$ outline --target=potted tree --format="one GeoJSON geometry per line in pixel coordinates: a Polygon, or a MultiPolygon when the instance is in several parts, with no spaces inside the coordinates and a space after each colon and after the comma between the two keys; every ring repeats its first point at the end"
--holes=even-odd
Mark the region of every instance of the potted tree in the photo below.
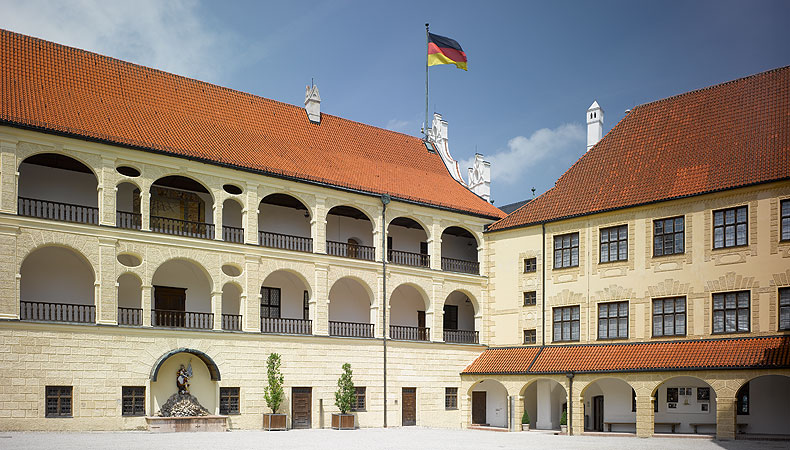
{"type": "Polygon", "coordinates": [[[341,413],[333,413],[331,419],[331,425],[333,429],[354,429],[355,425],[355,419],[354,415],[348,413],[351,409],[355,401],[355,389],[353,384],[351,367],[349,363],[346,363],[342,366],[343,372],[338,380],[338,389],[335,393],[335,404],[339,409],[341,413]]]}
{"type": "Polygon", "coordinates": [[[560,422],[561,433],[566,434],[567,434],[567,410],[564,410],[561,415],[560,422]]]}
{"type": "Polygon", "coordinates": [[[522,431],[529,431],[530,423],[530,421],[528,413],[526,409],[526,407],[522,416],[521,425],[522,423],[522,431]]]}
{"type": "Polygon", "coordinates": [[[267,359],[267,371],[268,383],[264,391],[264,396],[267,406],[272,410],[271,414],[264,413],[264,420],[263,427],[267,430],[286,430],[286,414],[278,414],[277,412],[282,403],[284,396],[283,384],[284,378],[280,371],[281,361],[280,355],[276,353],[271,353],[267,359]]]}

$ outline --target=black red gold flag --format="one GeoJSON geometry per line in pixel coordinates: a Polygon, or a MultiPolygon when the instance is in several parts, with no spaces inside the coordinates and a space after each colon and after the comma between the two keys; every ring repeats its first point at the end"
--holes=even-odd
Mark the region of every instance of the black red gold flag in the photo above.
{"type": "Polygon", "coordinates": [[[467,58],[465,53],[459,44],[453,39],[431,33],[428,33],[428,66],[447,64],[453,64],[459,69],[467,70],[467,58]]]}

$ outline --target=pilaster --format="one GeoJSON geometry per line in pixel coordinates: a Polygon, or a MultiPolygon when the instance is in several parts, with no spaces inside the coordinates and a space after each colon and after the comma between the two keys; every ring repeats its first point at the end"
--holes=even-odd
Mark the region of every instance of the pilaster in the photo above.
{"type": "Polygon", "coordinates": [[[97,295],[95,299],[97,323],[104,324],[117,325],[117,289],[115,288],[116,280],[116,249],[117,241],[114,239],[99,239],[99,257],[97,279],[97,295]]]}
{"type": "Polygon", "coordinates": [[[736,402],[736,398],[720,396],[716,398],[717,411],[716,409],[716,437],[720,440],[734,440],[736,432],[736,413],[737,409],[736,402]]]}
{"type": "MultiPolygon", "coordinates": [[[[222,241],[223,239],[223,210],[222,212],[223,206],[217,199],[213,205],[213,220],[215,228],[214,239],[222,241]]],[[[219,199],[219,197],[215,195],[215,198],[219,199]]]]}
{"type": "Polygon", "coordinates": [[[324,254],[326,253],[326,228],[327,222],[326,217],[328,212],[325,205],[325,199],[322,197],[316,197],[316,204],[312,212],[311,221],[311,234],[313,241],[313,252],[324,254]]]}
{"type": "Polygon", "coordinates": [[[211,295],[211,307],[213,315],[213,328],[215,331],[222,330],[222,291],[213,291],[211,295]]]}
{"type": "Polygon", "coordinates": [[[140,186],[140,202],[141,224],[141,229],[144,231],[151,231],[150,222],[150,213],[151,209],[150,204],[151,200],[150,185],[140,186]]]}
{"type": "Polygon", "coordinates": [[[441,234],[442,232],[441,225],[438,221],[434,221],[431,225],[431,237],[428,241],[430,260],[430,268],[434,270],[441,270],[441,234]]]}
{"type": "Polygon", "coordinates": [[[521,431],[522,418],[524,411],[524,397],[520,395],[514,395],[515,398],[513,412],[516,424],[516,431],[521,431]]]}
{"type": "Polygon", "coordinates": [[[431,305],[436,314],[432,314],[432,320],[428,321],[428,315],[426,312],[426,324],[432,327],[431,336],[431,341],[436,342],[443,342],[443,307],[444,303],[443,292],[443,281],[437,277],[432,280],[431,301],[431,305]]]}
{"type": "Polygon", "coordinates": [[[651,437],[654,433],[654,404],[656,400],[655,398],[649,395],[641,395],[637,394],[636,401],[636,433],[638,437],[651,437]]]}
{"type": "Polygon", "coordinates": [[[152,327],[152,316],[153,290],[153,286],[144,284],[141,286],[142,300],[142,321],[144,327],[152,327]]]}
{"type": "Polygon", "coordinates": [[[315,301],[315,313],[313,316],[313,333],[317,335],[328,335],[328,316],[329,311],[328,286],[328,265],[320,264],[316,264],[315,269],[315,291],[313,296],[315,301]]]}
{"type": "Polygon", "coordinates": [[[259,272],[260,259],[258,257],[248,256],[245,259],[245,266],[244,271],[246,282],[246,297],[247,301],[243,303],[245,308],[238,313],[243,315],[242,320],[243,324],[242,327],[243,331],[252,332],[260,332],[261,327],[260,320],[260,281],[258,276],[259,272]]]}
{"type": "Polygon", "coordinates": [[[245,205],[243,211],[244,222],[245,234],[245,243],[255,245],[259,244],[258,231],[258,218],[260,199],[258,195],[258,185],[254,184],[247,184],[245,205]]]}
{"type": "Polygon", "coordinates": [[[99,176],[99,182],[97,187],[99,214],[99,225],[116,226],[116,210],[117,188],[114,183],[115,163],[115,158],[102,158],[99,176]]]}
{"type": "Polygon", "coordinates": [[[4,139],[0,141],[0,211],[6,213],[17,214],[17,178],[18,176],[16,164],[16,153],[17,141],[4,139]]]}
{"type": "Polygon", "coordinates": [[[20,305],[18,296],[20,277],[19,272],[22,261],[17,261],[16,254],[16,238],[19,228],[6,226],[0,226],[0,255],[6,256],[0,259],[0,318],[5,319],[18,319],[20,305]]]}

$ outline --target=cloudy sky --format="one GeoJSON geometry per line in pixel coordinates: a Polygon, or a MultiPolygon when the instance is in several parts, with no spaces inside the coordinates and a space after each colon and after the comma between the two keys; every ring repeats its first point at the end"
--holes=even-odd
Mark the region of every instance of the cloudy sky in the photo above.
{"type": "Polygon", "coordinates": [[[625,110],[639,104],[790,64],[790,2],[761,0],[739,1],[547,1],[481,2],[369,1],[280,2],[246,1],[76,0],[70,1],[0,0],[0,27],[290,103],[303,105],[304,87],[314,79],[321,92],[323,112],[417,136],[424,118],[425,48],[424,23],[429,22],[434,33],[457,39],[469,57],[468,73],[447,65],[430,68],[430,110],[441,113],[449,123],[450,150],[464,168],[478,151],[492,162],[492,196],[497,206],[532,197],[531,187],[540,195],[586,151],[585,110],[596,99],[605,111],[605,133],[623,117],[625,110]]]}

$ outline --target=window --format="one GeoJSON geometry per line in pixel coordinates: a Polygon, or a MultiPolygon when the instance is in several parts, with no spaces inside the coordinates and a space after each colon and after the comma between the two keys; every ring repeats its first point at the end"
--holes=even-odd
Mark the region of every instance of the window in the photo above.
{"type": "Polygon", "coordinates": [[[428,244],[427,242],[420,242],[420,254],[424,255],[428,255],[429,251],[428,244]]]}
{"type": "Polygon", "coordinates": [[[446,387],[445,390],[445,410],[453,410],[457,409],[457,395],[458,387],[446,387]]]}
{"type": "Polygon", "coordinates": [[[355,399],[351,409],[353,411],[365,411],[366,407],[366,387],[355,387],[355,394],[354,392],[355,399]]]}
{"type": "Polygon", "coordinates": [[[632,387],[632,412],[636,412],[637,401],[636,400],[636,394],[634,389],[632,387]]]}
{"type": "Polygon", "coordinates": [[[780,201],[781,207],[780,205],[781,213],[780,211],[781,219],[781,235],[780,240],[785,241],[790,240],[790,199],[780,201]]]}
{"type": "Polygon", "coordinates": [[[748,236],[747,227],[747,206],[731,208],[715,211],[713,212],[714,224],[713,230],[714,232],[714,249],[748,245],[747,236],[748,236]]]}
{"type": "Polygon", "coordinates": [[[627,237],[628,233],[628,229],[627,225],[613,227],[600,229],[600,262],[603,263],[618,261],[624,261],[628,259],[628,242],[627,237]]]}
{"type": "Polygon", "coordinates": [[[529,306],[536,305],[536,291],[527,291],[523,293],[524,306],[529,306]]]}
{"type": "Polygon", "coordinates": [[[72,386],[46,386],[46,417],[72,417],[72,386]]]}
{"type": "Polygon", "coordinates": [[[654,251],[653,256],[662,256],[676,254],[683,254],[685,250],[685,235],[684,216],[679,217],[654,220],[654,251]]]}
{"type": "Polygon", "coordinates": [[[598,339],[607,339],[628,338],[628,302],[603,303],[598,305],[598,339]]]}
{"type": "Polygon", "coordinates": [[[309,320],[309,294],[307,290],[303,290],[303,319],[305,320],[309,320]]]}
{"type": "Polygon", "coordinates": [[[790,288],[785,287],[779,289],[779,330],[790,330],[790,288]]]}
{"type": "Polygon", "coordinates": [[[524,273],[531,273],[536,272],[537,264],[537,258],[526,258],[528,259],[524,259],[524,273]]]}
{"type": "Polygon", "coordinates": [[[536,344],[536,330],[534,329],[525,329],[524,332],[524,340],[523,342],[525,345],[536,344]]]}
{"type": "Polygon", "coordinates": [[[713,294],[713,333],[724,333],[749,332],[750,291],[739,291],[737,292],[730,292],[713,294]]]}
{"type": "Polygon", "coordinates": [[[560,268],[575,267],[579,265],[579,233],[577,232],[554,237],[554,268],[556,269],[560,268]]]}
{"type": "Polygon", "coordinates": [[[682,336],[686,334],[686,297],[673,297],[671,298],[657,299],[653,300],[653,337],[668,336],[682,336]]]}
{"type": "Polygon", "coordinates": [[[554,341],[579,341],[580,319],[580,306],[569,306],[567,307],[559,307],[553,309],[554,341]]]}
{"type": "Polygon", "coordinates": [[[122,416],[145,416],[145,387],[132,386],[134,387],[124,386],[122,389],[122,416]]]}
{"type": "Polygon", "coordinates": [[[281,298],[281,291],[279,288],[261,287],[261,308],[260,315],[264,318],[280,318],[281,298]]]}
{"type": "Polygon", "coordinates": [[[736,395],[737,411],[737,415],[749,415],[749,384],[747,381],[738,391],[736,395]]]}
{"type": "Polygon", "coordinates": [[[227,415],[240,414],[240,387],[220,387],[220,415],[227,415]]]}

